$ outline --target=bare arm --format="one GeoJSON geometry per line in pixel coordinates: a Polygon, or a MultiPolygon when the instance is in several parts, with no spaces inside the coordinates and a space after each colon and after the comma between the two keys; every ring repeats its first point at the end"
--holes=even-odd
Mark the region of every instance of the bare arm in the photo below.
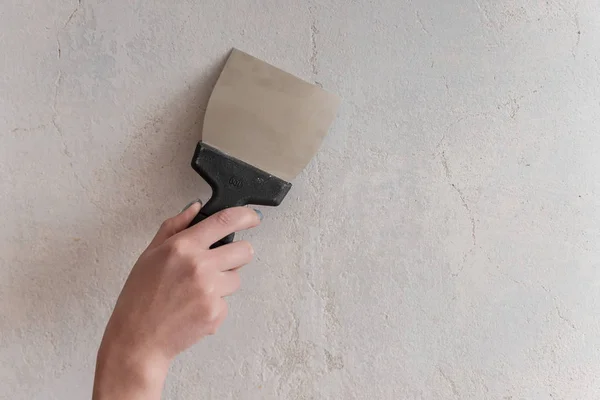
{"type": "Polygon", "coordinates": [[[174,357],[207,335],[214,334],[227,315],[227,304],[223,298],[239,289],[240,281],[237,269],[252,260],[253,252],[251,245],[246,242],[237,242],[209,251],[210,245],[231,233],[259,225],[260,219],[253,210],[245,208],[233,208],[214,215],[191,228],[185,229],[201,208],[197,202],[178,215],[165,221],[148,247],[142,254],[132,270],[124,286],[108,324],[98,353],[93,395],[93,400],[119,399],[138,400],[160,400],[161,394],[168,369],[174,357]]]}

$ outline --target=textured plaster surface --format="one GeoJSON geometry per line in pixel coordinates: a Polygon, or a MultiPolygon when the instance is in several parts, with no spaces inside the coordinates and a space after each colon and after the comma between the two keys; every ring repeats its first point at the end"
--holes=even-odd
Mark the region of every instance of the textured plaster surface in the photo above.
{"type": "Polygon", "coordinates": [[[165,399],[600,399],[600,32],[600,4],[595,0],[313,1],[98,1],[7,0],[0,7],[0,398],[81,400],[90,396],[96,349],[110,310],[131,266],[160,223],[198,195],[208,197],[208,188],[188,165],[197,140],[208,96],[229,49],[235,46],[340,94],[344,100],[338,118],[318,155],[294,183],[293,191],[279,209],[267,210],[263,226],[240,236],[253,241],[258,256],[243,272],[243,289],[230,299],[231,314],[219,333],[179,357],[166,383],[165,399]]]}

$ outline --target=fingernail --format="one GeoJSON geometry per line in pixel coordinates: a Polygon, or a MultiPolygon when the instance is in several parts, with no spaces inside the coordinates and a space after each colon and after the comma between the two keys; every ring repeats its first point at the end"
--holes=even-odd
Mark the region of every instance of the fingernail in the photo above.
{"type": "Polygon", "coordinates": [[[262,221],[264,217],[262,212],[260,210],[256,209],[254,209],[254,210],[258,216],[260,220],[261,221],[262,221]]]}
{"type": "Polygon", "coordinates": [[[197,199],[193,201],[188,204],[183,208],[181,212],[182,212],[186,210],[193,205],[193,204],[198,203],[202,204],[200,200],[201,199],[197,199]]]}

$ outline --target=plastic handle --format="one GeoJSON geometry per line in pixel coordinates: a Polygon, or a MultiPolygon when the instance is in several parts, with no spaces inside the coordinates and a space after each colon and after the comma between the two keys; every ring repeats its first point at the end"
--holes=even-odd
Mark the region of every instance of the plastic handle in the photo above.
{"type": "MultiPolygon", "coordinates": [[[[240,160],[230,156],[204,143],[199,142],[196,149],[191,165],[211,187],[213,192],[210,199],[190,224],[192,226],[210,216],[226,208],[251,204],[269,206],[278,206],[283,200],[291,188],[291,183],[285,181],[240,160]]],[[[235,234],[231,234],[212,245],[212,249],[232,242],[235,234]]]]}

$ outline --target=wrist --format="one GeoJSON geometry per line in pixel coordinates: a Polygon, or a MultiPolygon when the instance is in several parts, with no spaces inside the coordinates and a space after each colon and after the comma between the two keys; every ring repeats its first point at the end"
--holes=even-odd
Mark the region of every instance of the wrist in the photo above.
{"type": "Polygon", "coordinates": [[[105,337],[98,352],[94,387],[93,400],[118,399],[128,399],[160,400],[162,390],[169,366],[169,361],[157,355],[150,351],[134,350],[129,346],[124,346],[105,337]]]}

